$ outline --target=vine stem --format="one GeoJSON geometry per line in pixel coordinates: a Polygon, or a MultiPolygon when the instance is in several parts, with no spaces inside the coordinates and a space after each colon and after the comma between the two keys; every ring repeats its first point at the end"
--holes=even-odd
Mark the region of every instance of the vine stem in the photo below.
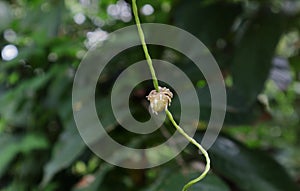
{"type": "Polygon", "coordinates": [[[191,143],[195,145],[202,153],[205,157],[206,161],[206,165],[205,169],[201,175],[195,179],[194,179],[189,182],[183,187],[182,191],[187,191],[189,187],[203,179],[206,176],[210,169],[210,159],[208,154],[206,150],[194,139],[187,134],[176,122],[173,117],[172,113],[167,109],[165,111],[169,119],[174,126],[177,130],[180,133],[191,143]]]}
{"type": "MultiPolygon", "coordinates": [[[[206,162],[205,170],[203,172],[200,176],[194,179],[189,182],[183,187],[182,191],[187,191],[189,187],[190,187],[201,180],[206,176],[210,169],[210,159],[208,154],[206,150],[194,139],[187,134],[176,122],[173,117],[172,113],[166,108],[165,112],[169,119],[173,125],[188,141],[196,146],[202,153],[205,156],[206,162]]],[[[156,75],[153,65],[152,60],[148,51],[147,45],[146,45],[144,33],[141,26],[140,20],[138,14],[138,10],[136,2],[136,0],[132,0],[132,7],[135,20],[138,31],[139,36],[148,65],[152,76],[153,84],[157,92],[158,91],[159,91],[158,81],[156,75]]]]}
{"type": "Polygon", "coordinates": [[[136,24],[138,31],[138,32],[142,45],[146,59],[151,73],[154,87],[155,87],[156,91],[159,91],[158,82],[154,68],[152,62],[152,60],[148,51],[147,45],[146,45],[144,33],[141,26],[140,20],[138,15],[138,11],[137,7],[136,0],[132,0],[132,6],[133,12],[135,19],[136,24]]]}

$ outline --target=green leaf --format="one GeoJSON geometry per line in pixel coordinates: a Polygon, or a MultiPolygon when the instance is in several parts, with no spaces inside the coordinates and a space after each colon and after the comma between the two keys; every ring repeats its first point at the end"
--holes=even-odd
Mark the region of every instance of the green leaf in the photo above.
{"type": "Polygon", "coordinates": [[[25,182],[14,180],[16,181],[14,181],[7,187],[0,191],[14,191],[18,190],[19,191],[26,191],[26,185],[27,187],[26,183],[23,183],[25,182]]]}
{"type": "Polygon", "coordinates": [[[33,99],[37,91],[45,85],[57,71],[58,71],[59,67],[53,67],[49,72],[44,75],[39,75],[34,78],[23,81],[22,83],[10,90],[6,91],[2,94],[0,94],[0,114],[2,118],[3,118],[12,125],[17,125],[21,126],[25,124],[28,119],[28,115],[30,111],[32,105],[33,99]],[[24,107],[19,107],[22,105],[24,107]]]}
{"type": "Polygon", "coordinates": [[[292,56],[294,57],[289,58],[290,65],[295,71],[299,72],[300,70],[300,56],[298,55],[296,56],[292,56]]]}
{"type": "Polygon", "coordinates": [[[33,150],[35,150],[44,149],[48,147],[48,143],[46,139],[42,136],[37,134],[30,134],[23,136],[15,136],[7,134],[2,134],[0,137],[0,177],[2,176],[9,164],[14,158],[19,153],[28,153],[33,150]]]}
{"type": "Polygon", "coordinates": [[[214,46],[217,40],[226,37],[230,31],[235,19],[241,12],[241,5],[238,3],[227,3],[223,2],[215,3],[208,5],[201,1],[185,0],[175,11],[174,17],[175,25],[188,31],[195,35],[197,37],[207,46],[210,47],[214,46]]]}
{"type": "MultiPolygon", "coordinates": [[[[232,182],[242,191],[281,191],[285,190],[292,191],[298,191],[299,189],[295,183],[283,167],[272,158],[263,152],[262,151],[250,149],[239,143],[223,136],[219,136],[217,140],[211,148],[210,148],[209,152],[212,162],[212,167],[213,171],[221,175],[232,182]]],[[[200,143],[203,134],[198,132],[195,136],[195,139],[200,143]]],[[[199,151],[195,152],[195,156],[197,156],[199,151]]]]}
{"type": "Polygon", "coordinates": [[[85,148],[85,145],[80,136],[77,130],[73,120],[70,120],[66,126],[66,127],[65,131],[61,134],[58,141],[55,146],[53,151],[51,160],[48,162],[44,168],[44,174],[43,179],[41,185],[45,186],[57,172],[67,167],[82,153],[85,148]]]}
{"type": "Polygon", "coordinates": [[[0,26],[0,31],[6,28],[10,23],[12,19],[12,14],[11,7],[4,1],[0,1],[0,21],[1,19],[0,26]]]}
{"type": "MultiPolygon", "coordinates": [[[[62,108],[59,112],[60,116],[65,120],[63,121],[69,121],[64,125],[65,129],[64,132],[60,136],[58,141],[55,146],[51,160],[47,164],[44,169],[44,174],[43,179],[41,185],[44,186],[48,183],[57,172],[70,166],[74,160],[80,156],[86,147],[86,145],[83,141],[76,127],[76,125],[73,119],[70,101],[68,99],[67,103],[63,104],[62,108]]],[[[101,107],[102,114],[100,118],[106,129],[113,130],[116,125],[115,119],[113,118],[112,113],[108,112],[110,105],[108,101],[108,97],[103,98],[97,102],[97,107],[101,107]]],[[[90,144],[91,142],[101,140],[102,134],[92,131],[98,129],[88,129],[87,127],[86,132],[90,135],[88,140],[84,140],[90,144]]],[[[83,123],[87,124],[92,123],[89,121],[88,114],[85,118],[86,122],[83,123]]]]}
{"type": "Polygon", "coordinates": [[[42,45],[46,42],[48,42],[50,36],[51,37],[56,36],[58,32],[59,26],[61,24],[62,18],[62,14],[66,11],[64,5],[64,1],[51,1],[47,3],[40,1],[39,3],[34,6],[30,8],[26,7],[27,9],[26,11],[30,12],[30,14],[27,14],[25,18],[22,21],[21,25],[22,29],[35,28],[34,32],[32,34],[36,44],[42,45]]]}
{"type": "MultiPolygon", "coordinates": [[[[158,191],[156,190],[163,191],[181,191],[184,185],[191,180],[199,176],[199,173],[191,173],[187,175],[183,175],[181,171],[178,172],[166,173],[162,179],[160,179],[158,185],[157,183],[155,187],[152,187],[145,191],[158,191]]],[[[201,181],[190,187],[189,191],[196,191],[200,190],[207,191],[228,191],[230,190],[226,184],[220,179],[215,175],[210,174],[201,181]]]]}
{"type": "Polygon", "coordinates": [[[46,149],[49,145],[48,141],[47,140],[44,136],[37,134],[32,133],[27,135],[22,139],[22,140],[20,144],[19,143],[20,151],[23,153],[27,153],[33,150],[46,149]]]}
{"type": "Polygon", "coordinates": [[[19,145],[15,143],[17,141],[16,137],[14,137],[10,135],[6,135],[2,134],[0,138],[0,177],[2,176],[12,159],[18,154],[19,150],[19,145]]]}
{"type": "Polygon", "coordinates": [[[97,191],[99,190],[99,186],[100,186],[104,178],[108,171],[110,171],[114,166],[106,164],[103,164],[97,172],[93,175],[95,178],[95,179],[92,183],[85,187],[80,188],[76,188],[76,187],[72,190],[74,191],[97,191]]]}
{"type": "Polygon", "coordinates": [[[236,45],[236,49],[233,56],[231,68],[233,83],[233,89],[237,90],[239,94],[239,100],[242,99],[244,103],[242,106],[236,102],[236,97],[229,98],[229,104],[235,107],[241,108],[242,107],[248,108],[255,102],[258,94],[263,90],[265,81],[267,80],[272,64],[272,59],[275,53],[275,49],[284,30],[284,17],[279,13],[273,13],[270,9],[262,9],[257,12],[255,18],[246,22],[245,27],[241,27],[240,31],[243,35],[236,45]]]}

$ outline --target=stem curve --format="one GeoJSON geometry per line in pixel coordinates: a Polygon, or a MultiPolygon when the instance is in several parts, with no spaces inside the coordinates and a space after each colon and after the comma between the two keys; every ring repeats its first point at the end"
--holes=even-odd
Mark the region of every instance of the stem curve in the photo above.
{"type": "MultiPolygon", "coordinates": [[[[210,159],[208,154],[206,150],[193,138],[188,135],[176,122],[173,117],[172,113],[166,108],[165,110],[166,114],[173,125],[188,141],[196,146],[201,152],[205,157],[206,161],[206,164],[205,169],[200,176],[194,179],[189,182],[183,187],[182,191],[186,191],[193,185],[200,181],[206,176],[210,169],[210,159]]],[[[154,87],[155,87],[156,91],[159,91],[159,86],[155,71],[152,62],[145,40],[144,32],[143,32],[138,14],[138,9],[137,7],[136,0],[132,0],[132,7],[135,20],[138,31],[139,36],[148,65],[151,73],[154,87]]]]}

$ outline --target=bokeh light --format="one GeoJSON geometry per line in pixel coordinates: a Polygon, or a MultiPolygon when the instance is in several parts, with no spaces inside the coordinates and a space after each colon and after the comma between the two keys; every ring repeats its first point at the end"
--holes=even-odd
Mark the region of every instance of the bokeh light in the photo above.
{"type": "Polygon", "coordinates": [[[17,39],[17,35],[15,31],[11,29],[7,29],[4,31],[4,35],[3,36],[5,40],[9,42],[13,42],[17,39]]]}
{"type": "Polygon", "coordinates": [[[77,13],[73,18],[75,23],[79,25],[83,24],[85,22],[86,18],[86,16],[82,13],[77,13]]]}
{"type": "Polygon", "coordinates": [[[154,8],[149,4],[145,4],[141,9],[142,14],[147,15],[145,16],[152,15],[154,12],[154,8]]]}
{"type": "Polygon", "coordinates": [[[91,48],[94,45],[98,43],[106,40],[108,36],[108,33],[105,31],[99,28],[94,31],[92,32],[87,32],[87,39],[85,43],[85,44],[87,48],[91,48]]]}
{"type": "Polygon", "coordinates": [[[124,21],[122,22],[127,22],[131,21],[132,18],[131,9],[129,5],[129,4],[122,0],[120,0],[115,4],[111,4],[107,7],[107,11],[108,15],[109,15],[115,19],[120,20],[124,21]]]}
{"type": "Polygon", "coordinates": [[[2,59],[6,61],[9,61],[17,57],[18,53],[18,50],[16,46],[9,44],[11,45],[7,45],[2,49],[1,54],[2,59]]]}

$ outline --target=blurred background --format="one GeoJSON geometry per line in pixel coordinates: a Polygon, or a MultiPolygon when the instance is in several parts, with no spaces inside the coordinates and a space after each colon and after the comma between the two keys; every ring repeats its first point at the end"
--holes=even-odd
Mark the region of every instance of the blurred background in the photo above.
{"type": "MultiPolygon", "coordinates": [[[[104,42],[110,32],[134,24],[130,0],[10,0],[0,0],[0,49],[1,53],[0,72],[0,190],[7,191],[59,191],[63,190],[82,191],[180,191],[185,183],[198,175],[204,169],[205,161],[191,144],[178,157],[159,167],[141,170],[131,170],[112,166],[101,160],[88,149],[80,137],[75,125],[72,113],[71,96],[73,79],[77,68],[85,54],[93,45],[104,42]]],[[[285,0],[137,0],[142,22],[155,22],[173,25],[189,31],[205,44],[215,57],[222,71],[227,89],[228,103],[225,123],[220,136],[209,152],[212,160],[212,170],[204,180],[194,186],[190,190],[217,191],[299,191],[300,175],[300,51],[300,1],[285,0]]],[[[99,86],[96,92],[97,109],[103,113],[99,117],[104,121],[107,132],[116,140],[125,145],[133,145],[137,148],[144,148],[163,143],[175,130],[167,121],[164,127],[150,135],[144,136],[133,134],[120,127],[112,115],[110,103],[110,90],[119,73],[132,64],[145,58],[140,47],[133,47],[120,54],[112,60],[110,65],[99,78],[99,86]]],[[[168,48],[151,45],[149,47],[152,57],[172,62],[187,74],[201,95],[207,90],[206,81],[190,60],[180,53],[168,48]]],[[[132,114],[137,120],[144,121],[149,118],[145,96],[153,89],[150,81],[139,84],[133,91],[129,100],[132,114]]],[[[194,138],[200,141],[210,116],[210,96],[199,96],[201,111],[198,130],[194,138]]],[[[175,99],[171,109],[175,114],[181,111],[175,99]]],[[[155,160],[158,156],[145,157],[145,160],[155,160]]]]}

